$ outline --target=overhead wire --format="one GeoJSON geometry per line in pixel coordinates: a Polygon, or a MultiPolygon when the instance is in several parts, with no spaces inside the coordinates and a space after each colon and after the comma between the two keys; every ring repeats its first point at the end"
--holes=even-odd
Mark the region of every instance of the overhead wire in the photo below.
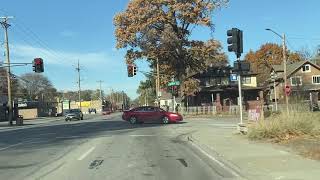
{"type": "MultiPolygon", "coordinates": [[[[48,46],[46,42],[45,42],[30,28],[21,20],[21,18],[14,17],[14,21],[10,22],[10,24],[14,25],[16,28],[22,32],[32,40],[38,44],[39,46],[47,51],[53,56],[57,58],[58,61],[65,63],[67,63],[66,61],[62,61],[59,59],[69,59],[60,53],[58,50],[54,50],[48,46]],[[16,22],[18,23],[15,23],[16,22]]],[[[7,14],[8,14],[8,12],[2,9],[0,9],[0,13],[1,11],[3,12],[7,14]]]]}
{"type": "MultiPolygon", "coordinates": [[[[60,59],[64,59],[68,60],[68,58],[64,57],[61,53],[54,50],[48,46],[45,42],[41,40],[38,35],[22,22],[23,21],[18,19],[20,18],[15,17],[15,22],[10,22],[11,25],[14,25],[14,28],[12,28],[16,34],[19,30],[19,39],[22,39],[23,42],[29,46],[33,48],[36,48],[44,54],[50,57],[55,57],[55,60],[59,62],[65,64],[69,62],[67,61],[63,61],[60,59]],[[20,37],[20,33],[20,32],[23,34],[26,36],[21,35],[20,37]],[[19,23],[14,23],[17,22],[19,23]],[[29,41],[28,39],[29,37],[29,41]]],[[[52,72],[48,69],[46,69],[46,73],[47,72],[50,74],[58,75],[57,74],[56,72],[52,72]]],[[[2,9],[0,9],[0,11],[5,12],[3,13],[8,14],[8,12],[7,12],[2,9]]]]}

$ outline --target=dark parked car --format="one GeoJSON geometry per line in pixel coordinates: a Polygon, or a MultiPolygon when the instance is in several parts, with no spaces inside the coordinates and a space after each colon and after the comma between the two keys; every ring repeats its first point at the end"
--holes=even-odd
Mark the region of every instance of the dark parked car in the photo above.
{"type": "Polygon", "coordinates": [[[65,114],[65,121],[70,121],[75,119],[78,120],[83,120],[83,114],[80,109],[72,109],[68,110],[65,114]]]}
{"type": "Polygon", "coordinates": [[[138,107],[124,112],[122,116],[122,119],[128,121],[132,124],[147,122],[160,122],[164,124],[165,124],[182,121],[183,119],[183,117],[179,114],[171,112],[168,112],[160,108],[156,107],[148,106],[144,106],[146,107],[138,107]]]}
{"type": "Polygon", "coordinates": [[[113,111],[109,108],[106,108],[102,110],[102,115],[110,115],[112,112],[113,111]]]}

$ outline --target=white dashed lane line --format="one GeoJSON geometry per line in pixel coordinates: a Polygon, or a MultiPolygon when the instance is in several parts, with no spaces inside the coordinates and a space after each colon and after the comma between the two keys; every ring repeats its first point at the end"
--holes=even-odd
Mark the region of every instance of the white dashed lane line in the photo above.
{"type": "Polygon", "coordinates": [[[24,144],[28,143],[34,140],[28,140],[30,141],[25,141],[18,143],[14,144],[1,148],[0,147],[0,151],[1,151],[14,147],[24,144]]]}
{"type": "Polygon", "coordinates": [[[78,160],[81,161],[82,160],[92,152],[95,148],[96,147],[91,147],[91,148],[79,157],[78,160]]]}

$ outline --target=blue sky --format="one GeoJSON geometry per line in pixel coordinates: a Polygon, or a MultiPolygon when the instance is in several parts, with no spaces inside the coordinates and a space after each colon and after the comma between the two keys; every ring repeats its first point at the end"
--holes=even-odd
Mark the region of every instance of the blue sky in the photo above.
{"type": "MultiPolygon", "coordinates": [[[[74,66],[79,58],[82,69],[82,83],[84,89],[98,89],[98,80],[103,80],[103,89],[108,93],[111,87],[115,90],[124,90],[133,98],[137,96],[136,91],[139,81],[145,79],[143,75],[139,74],[133,78],[128,78],[124,61],[125,50],[115,50],[115,44],[113,18],[116,13],[124,10],[129,0],[94,0],[90,1],[68,0],[57,0],[53,1],[35,0],[22,1],[18,0],[0,0],[0,15],[12,15],[16,18],[10,20],[12,26],[9,31],[12,62],[31,62],[34,57],[43,57],[45,64],[45,74],[59,90],[76,90],[76,74],[74,66]]],[[[267,42],[281,43],[281,40],[270,32],[263,30],[267,28],[271,28],[278,32],[288,34],[289,50],[298,50],[305,47],[313,52],[320,43],[320,34],[318,22],[320,15],[319,9],[320,1],[316,0],[299,1],[295,0],[230,0],[229,6],[216,11],[213,16],[215,27],[214,38],[222,42],[226,50],[226,30],[236,26],[244,31],[244,51],[247,52],[251,49],[256,50],[263,44],[267,42]]],[[[194,29],[192,39],[208,40],[211,36],[209,29],[199,28],[194,29]]],[[[32,71],[32,67],[17,67],[13,69],[14,73],[21,74],[32,71]]],[[[147,64],[142,61],[137,61],[140,70],[147,70],[147,64]]],[[[0,42],[3,43],[3,31],[0,30],[0,42]]],[[[233,53],[228,53],[231,62],[235,57],[233,53]]],[[[0,51],[2,55],[4,47],[2,44],[0,51]]],[[[1,55],[0,60],[4,59],[1,55]]]]}

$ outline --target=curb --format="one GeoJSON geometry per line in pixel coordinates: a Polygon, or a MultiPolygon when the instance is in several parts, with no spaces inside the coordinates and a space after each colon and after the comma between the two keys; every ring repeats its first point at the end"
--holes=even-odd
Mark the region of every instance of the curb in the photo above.
{"type": "Polygon", "coordinates": [[[192,136],[192,134],[191,134],[186,137],[189,144],[199,151],[204,155],[211,160],[216,164],[218,164],[222,168],[228,172],[230,172],[235,178],[240,179],[242,180],[247,179],[241,172],[241,170],[238,166],[227,160],[223,158],[223,155],[222,155],[213,149],[208,146],[204,144],[201,144],[199,140],[192,136]]]}

